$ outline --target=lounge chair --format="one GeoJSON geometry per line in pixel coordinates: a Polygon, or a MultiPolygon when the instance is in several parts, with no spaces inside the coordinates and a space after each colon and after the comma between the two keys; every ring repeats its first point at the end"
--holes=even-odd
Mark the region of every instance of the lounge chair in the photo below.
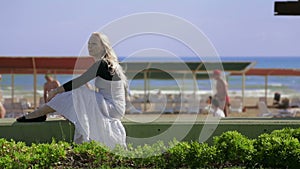
{"type": "Polygon", "coordinates": [[[183,95],[179,94],[180,95],[175,95],[173,101],[174,105],[173,103],[174,108],[173,106],[173,112],[176,114],[181,113],[185,113],[187,112],[187,108],[186,104],[187,100],[186,99],[183,95]]]}
{"type": "Polygon", "coordinates": [[[194,114],[198,114],[200,109],[199,108],[200,99],[199,96],[198,96],[195,94],[191,94],[190,96],[189,94],[187,105],[187,113],[194,114]]]}
{"type": "Polygon", "coordinates": [[[264,101],[259,101],[258,103],[258,107],[260,114],[259,112],[258,116],[263,117],[271,117],[275,116],[273,114],[268,108],[264,101]]]}
{"type": "Polygon", "coordinates": [[[278,110],[278,112],[277,113],[273,113],[273,112],[269,110],[264,102],[260,102],[259,101],[258,106],[260,112],[259,116],[264,117],[280,117],[278,118],[283,117],[283,118],[286,117],[295,117],[297,112],[296,110],[294,111],[295,110],[286,109],[282,109],[278,110]]]}
{"type": "Polygon", "coordinates": [[[239,98],[234,98],[230,100],[230,103],[229,110],[231,113],[234,112],[241,113],[243,111],[243,107],[242,100],[239,98]]]}
{"type": "Polygon", "coordinates": [[[149,97],[150,109],[148,111],[152,113],[164,113],[165,109],[166,109],[167,99],[165,95],[163,94],[157,93],[159,94],[150,94],[149,97]]]}
{"type": "Polygon", "coordinates": [[[263,103],[267,104],[267,98],[265,97],[259,97],[259,102],[265,102],[263,103]]]}
{"type": "Polygon", "coordinates": [[[300,107],[300,98],[298,97],[293,97],[291,100],[290,106],[293,107],[300,107]]]}
{"type": "Polygon", "coordinates": [[[168,99],[168,103],[167,101],[164,111],[164,113],[169,114],[170,114],[174,113],[174,109],[173,102],[170,102],[168,99]]]}
{"type": "Polygon", "coordinates": [[[278,115],[277,113],[274,117],[295,117],[296,115],[296,111],[294,111],[287,109],[282,109],[278,111],[278,115]]]}
{"type": "Polygon", "coordinates": [[[131,103],[127,103],[127,108],[126,113],[133,114],[140,114],[142,113],[141,109],[142,111],[142,103],[138,102],[133,102],[131,103]]]}

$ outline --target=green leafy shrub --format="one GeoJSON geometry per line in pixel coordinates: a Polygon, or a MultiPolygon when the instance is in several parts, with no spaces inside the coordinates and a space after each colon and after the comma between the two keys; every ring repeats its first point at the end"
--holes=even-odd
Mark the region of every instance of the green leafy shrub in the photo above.
{"type": "Polygon", "coordinates": [[[300,142],[300,128],[296,128],[298,129],[289,129],[292,130],[292,137],[297,138],[300,142]]]}
{"type": "Polygon", "coordinates": [[[263,134],[258,137],[259,138],[254,141],[254,146],[257,151],[255,157],[256,157],[255,161],[259,164],[264,167],[281,168],[298,168],[300,164],[300,146],[299,141],[297,138],[291,137],[293,136],[287,133],[291,133],[294,131],[290,130],[284,129],[285,130],[275,131],[270,134],[263,134]]]}
{"type": "Polygon", "coordinates": [[[94,141],[81,144],[70,144],[66,142],[57,142],[53,141],[49,144],[33,144],[27,147],[24,142],[16,142],[12,140],[8,141],[4,139],[0,139],[0,168],[10,169],[19,168],[23,169],[34,168],[128,168],[222,168],[226,167],[253,168],[298,168],[300,165],[300,142],[299,144],[300,129],[287,129],[276,130],[269,134],[262,134],[256,139],[252,140],[235,131],[224,132],[223,134],[214,138],[214,145],[211,146],[206,143],[192,142],[179,142],[174,140],[167,146],[162,142],[158,142],[152,145],[147,145],[134,147],[129,144],[126,148],[118,146],[113,150],[94,141]]]}
{"type": "Polygon", "coordinates": [[[247,165],[251,164],[252,158],[255,151],[253,144],[253,140],[251,140],[236,131],[227,131],[229,132],[225,132],[220,136],[218,136],[214,137],[214,144],[216,148],[216,154],[218,162],[221,165],[227,165],[228,163],[231,165],[247,165]]]}
{"type": "Polygon", "coordinates": [[[297,138],[300,142],[300,128],[295,129],[291,128],[286,128],[279,130],[275,130],[271,132],[271,136],[272,135],[280,137],[290,137],[297,138]]]}
{"type": "Polygon", "coordinates": [[[206,168],[212,167],[216,165],[215,160],[216,159],[218,158],[216,152],[217,154],[216,147],[214,146],[210,146],[206,143],[192,142],[190,143],[190,147],[186,156],[186,162],[184,163],[187,163],[188,167],[193,168],[197,168],[201,167],[206,168]]]}
{"type": "Polygon", "coordinates": [[[174,141],[170,143],[170,147],[163,155],[166,161],[166,168],[174,168],[187,167],[189,162],[188,162],[186,158],[187,158],[188,152],[190,148],[190,144],[187,142],[179,142],[175,140],[174,141]]]}
{"type": "Polygon", "coordinates": [[[72,166],[85,167],[96,167],[109,164],[110,156],[110,152],[109,148],[97,142],[93,141],[89,142],[87,142],[80,144],[73,144],[73,148],[68,154],[69,157],[68,160],[72,165],[72,166]]]}
{"type": "Polygon", "coordinates": [[[143,147],[139,146],[135,149],[135,157],[133,160],[134,164],[140,168],[150,168],[148,167],[155,168],[163,168],[165,163],[165,161],[162,155],[162,153],[166,151],[167,148],[166,147],[162,141],[158,141],[158,142],[152,145],[144,145],[143,147]]]}
{"type": "Polygon", "coordinates": [[[128,146],[127,144],[127,148],[125,148],[121,146],[117,145],[113,151],[112,150],[113,155],[110,160],[110,166],[114,167],[118,166],[123,167],[129,166],[133,166],[133,163],[131,159],[134,158],[134,152],[133,154],[134,149],[130,143],[128,146]]]}
{"type": "MultiPolygon", "coordinates": [[[[113,152],[115,157],[116,162],[114,162],[114,164],[118,164],[122,161],[124,165],[120,165],[123,166],[128,167],[147,168],[163,168],[165,164],[164,158],[161,156],[164,151],[166,151],[166,147],[162,141],[158,141],[158,142],[152,145],[137,146],[136,148],[133,148],[130,144],[127,148],[127,150],[121,147],[117,147],[113,152]]],[[[119,166],[117,165],[112,165],[115,166],[119,166]]]]}
{"type": "Polygon", "coordinates": [[[53,140],[51,144],[32,144],[29,150],[30,158],[31,158],[30,162],[31,164],[30,165],[37,168],[48,168],[52,166],[59,165],[60,165],[60,161],[62,161],[66,158],[67,152],[66,150],[71,146],[68,143],[64,142],[59,142],[57,143],[53,140]]]}
{"type": "Polygon", "coordinates": [[[0,163],[0,168],[28,168],[30,165],[31,157],[29,153],[26,152],[28,152],[30,148],[26,146],[24,142],[20,142],[16,143],[14,140],[8,141],[4,139],[0,139],[0,163]]]}

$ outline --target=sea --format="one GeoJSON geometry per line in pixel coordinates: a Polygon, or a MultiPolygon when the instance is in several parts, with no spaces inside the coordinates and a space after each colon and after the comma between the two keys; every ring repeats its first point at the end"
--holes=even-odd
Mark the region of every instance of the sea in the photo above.
{"type": "MultiPolygon", "coordinates": [[[[300,69],[300,57],[288,57],[284,56],[280,57],[263,57],[239,56],[237,57],[225,56],[219,58],[223,61],[250,61],[256,63],[254,68],[279,68],[300,69]]],[[[300,77],[294,76],[268,76],[268,96],[273,97],[274,92],[280,93],[285,96],[300,95],[300,77]]],[[[29,97],[33,95],[33,75],[24,75],[18,74],[14,76],[14,84],[15,88],[14,93],[15,97],[29,97]]],[[[246,76],[245,83],[245,95],[248,96],[260,97],[265,95],[265,77],[261,76],[246,76]]],[[[178,93],[182,83],[189,84],[196,84],[191,81],[179,82],[175,80],[151,80],[148,82],[150,91],[157,91],[159,90],[166,93],[178,93]]],[[[228,82],[229,94],[234,95],[241,95],[242,87],[242,76],[226,76],[228,82]]],[[[1,91],[4,98],[8,98],[11,97],[12,75],[8,74],[3,74],[0,83],[1,91]]],[[[129,79],[129,85],[132,93],[143,93],[144,89],[144,80],[133,80],[129,79]]],[[[211,92],[212,85],[210,80],[197,80],[196,87],[198,92],[203,93],[211,92]]],[[[37,75],[37,92],[42,98],[43,92],[43,85],[45,82],[44,75],[37,75]]],[[[69,75],[54,75],[55,78],[62,84],[72,79],[75,76],[69,75]]],[[[181,57],[183,61],[189,62],[199,59],[198,57],[191,57],[187,56],[185,57],[181,57]]],[[[127,57],[120,57],[120,61],[124,60],[127,57]]],[[[160,59],[160,63],[166,60],[160,59]]],[[[187,87],[188,90],[193,87],[187,87]]]]}

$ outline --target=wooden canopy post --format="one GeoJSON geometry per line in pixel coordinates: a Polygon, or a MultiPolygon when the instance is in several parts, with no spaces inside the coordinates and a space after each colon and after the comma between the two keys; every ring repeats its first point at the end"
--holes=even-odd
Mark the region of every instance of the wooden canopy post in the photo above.
{"type": "Polygon", "coordinates": [[[147,105],[147,71],[144,71],[144,113],[146,111],[147,105]]]}
{"type": "Polygon", "coordinates": [[[267,102],[268,98],[267,100],[268,96],[268,75],[266,75],[265,78],[265,102],[267,106],[267,102]]]}
{"type": "Polygon", "coordinates": [[[36,59],[32,58],[33,69],[34,83],[33,81],[34,85],[33,83],[34,87],[34,109],[38,108],[37,107],[37,76],[36,65],[35,60],[36,59]]]}
{"type": "Polygon", "coordinates": [[[245,72],[243,72],[242,77],[242,104],[245,105],[245,72]]]}
{"type": "Polygon", "coordinates": [[[14,74],[12,71],[11,76],[11,104],[15,103],[14,102],[14,90],[15,86],[14,81],[14,74]]]}
{"type": "Polygon", "coordinates": [[[196,72],[193,72],[193,92],[196,96],[197,86],[198,86],[197,83],[196,72]]]}

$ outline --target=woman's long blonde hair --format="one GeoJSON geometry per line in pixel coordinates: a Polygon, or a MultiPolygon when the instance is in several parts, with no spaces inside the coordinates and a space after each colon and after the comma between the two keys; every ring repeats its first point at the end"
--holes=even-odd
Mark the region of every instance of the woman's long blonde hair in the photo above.
{"type": "Polygon", "coordinates": [[[98,32],[94,32],[92,35],[92,36],[94,35],[98,36],[101,44],[104,49],[103,54],[102,54],[99,56],[95,57],[95,58],[97,61],[101,59],[107,62],[110,73],[113,75],[117,74],[121,79],[122,80],[125,82],[127,88],[127,79],[121,66],[119,63],[118,59],[111,45],[107,36],[103,34],[98,32]]]}

